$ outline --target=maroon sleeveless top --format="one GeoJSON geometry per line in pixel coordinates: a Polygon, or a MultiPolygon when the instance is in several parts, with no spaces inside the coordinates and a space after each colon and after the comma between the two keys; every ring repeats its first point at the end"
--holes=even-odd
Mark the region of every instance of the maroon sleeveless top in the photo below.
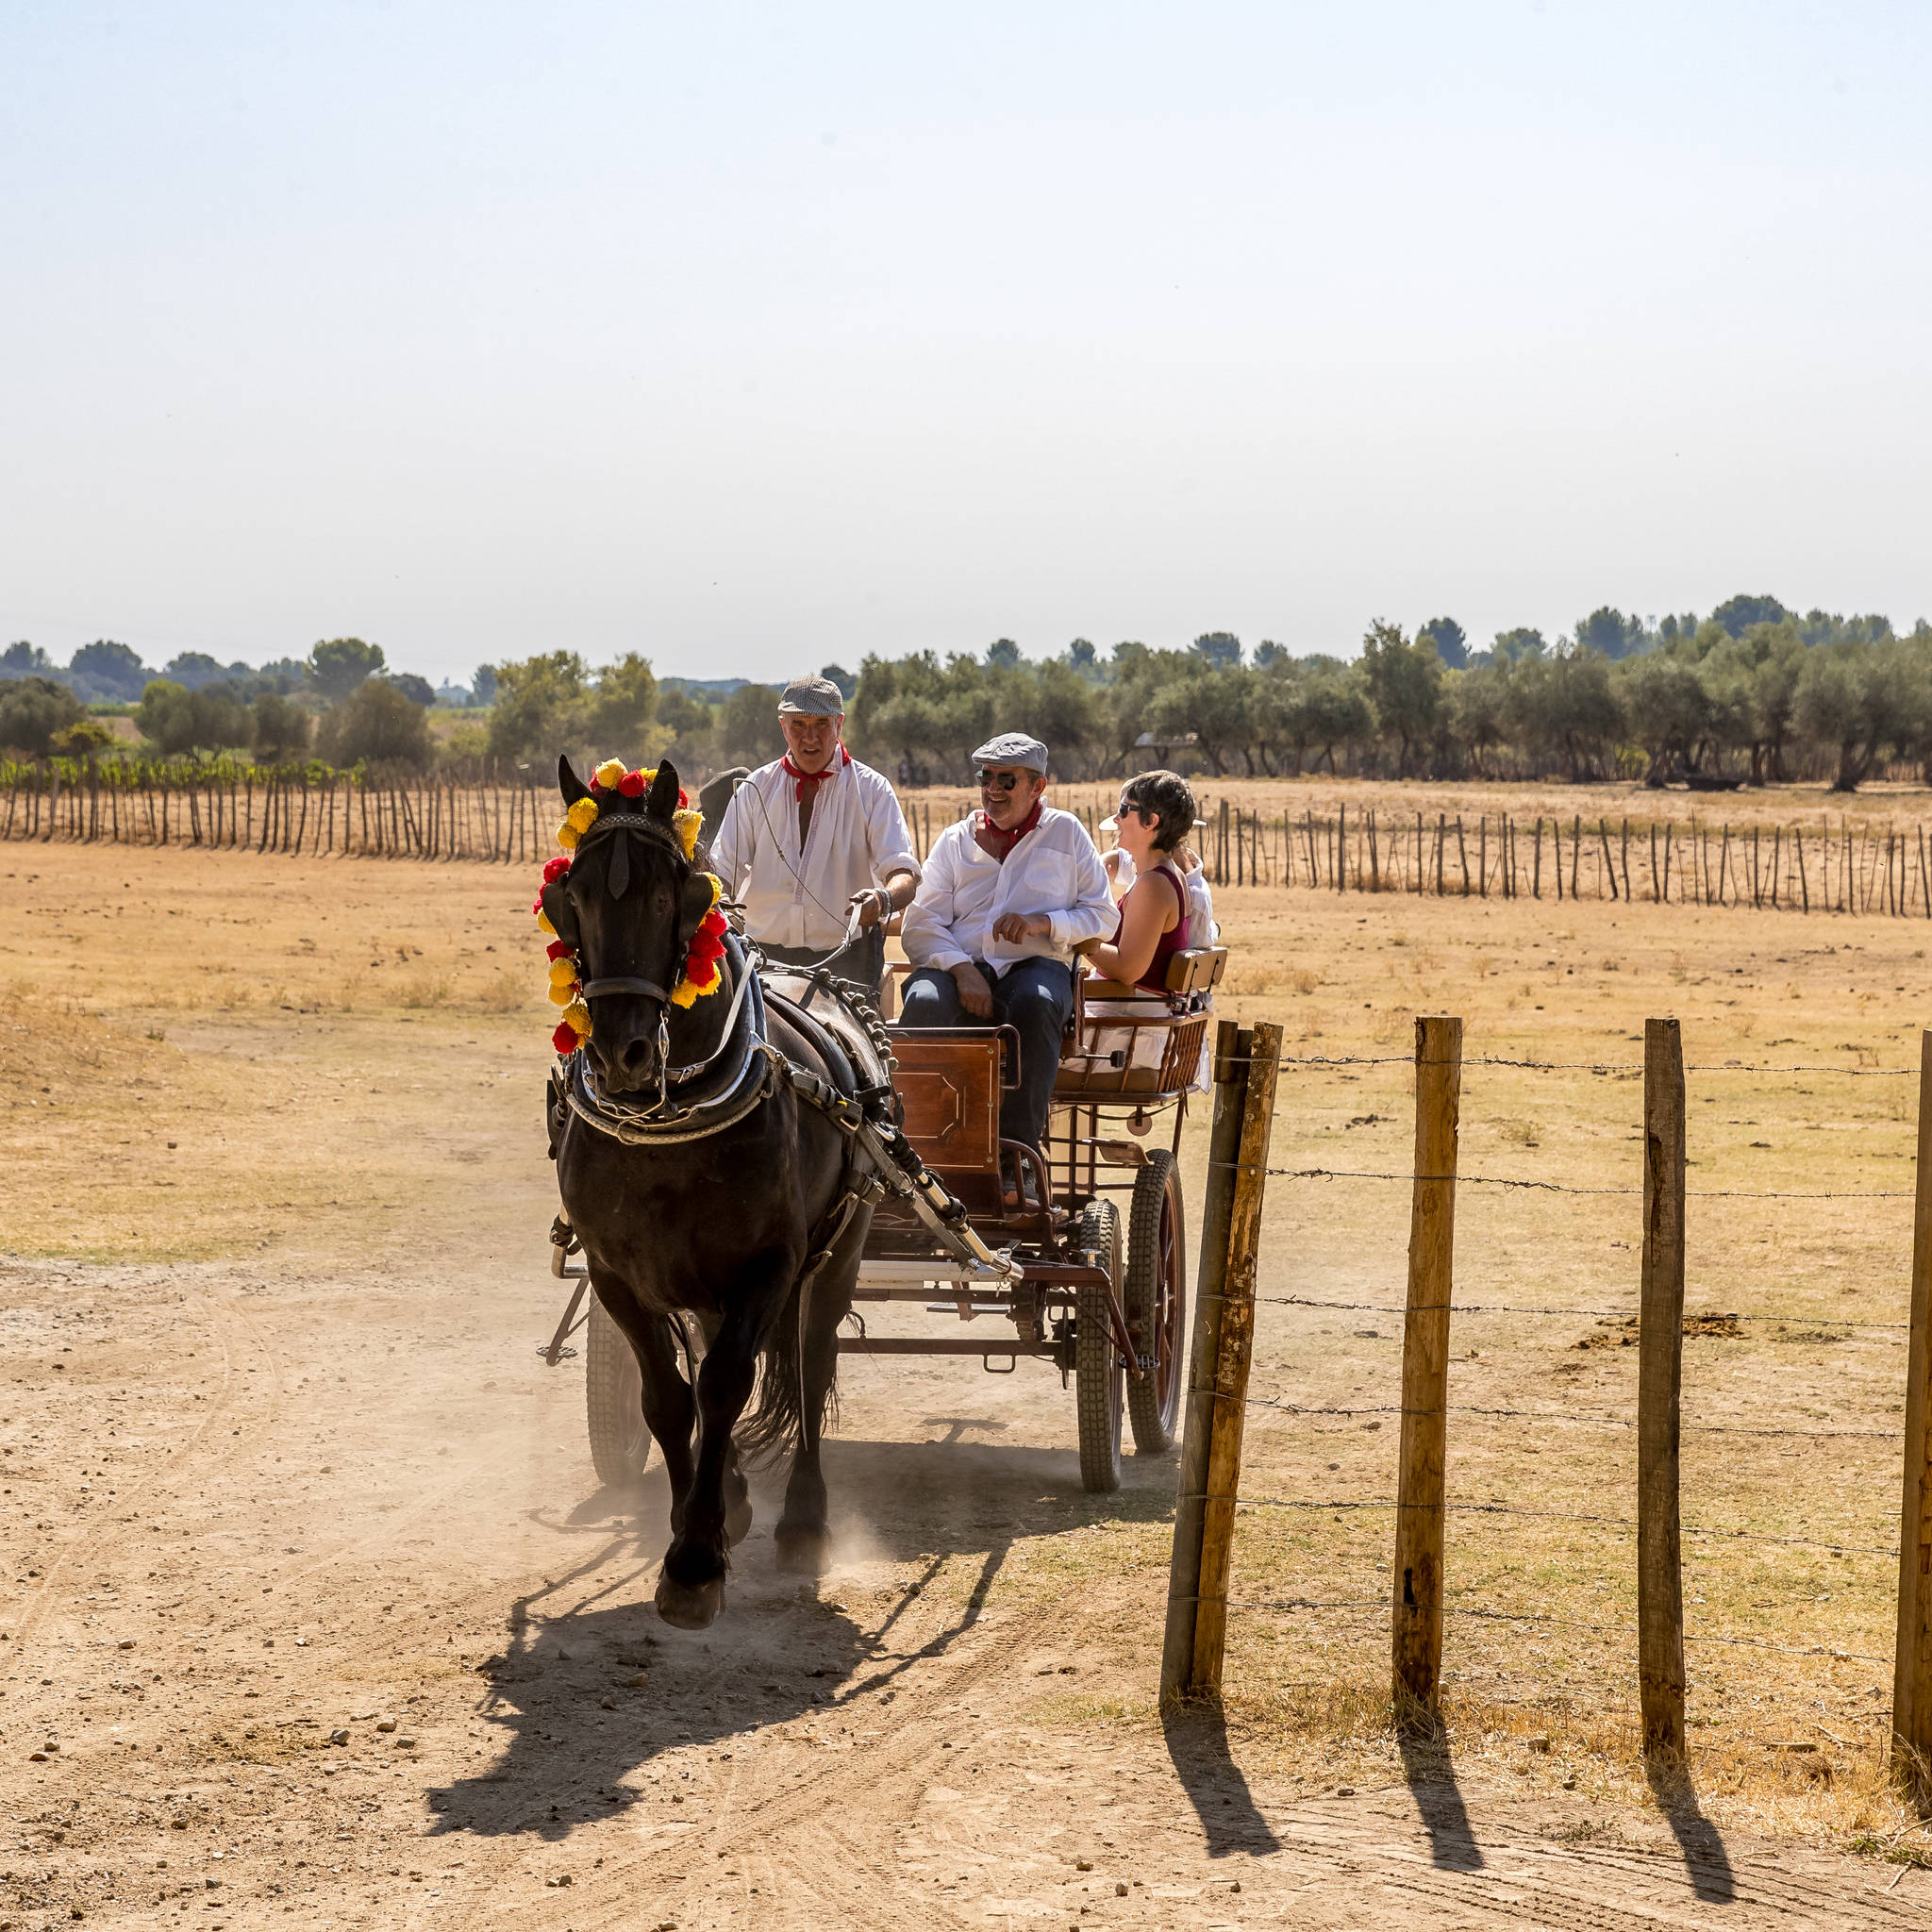
{"type": "MultiPolygon", "coordinates": [[[[1176,897],[1178,916],[1173,928],[1159,935],[1150,965],[1136,983],[1140,988],[1165,992],[1169,962],[1175,954],[1186,949],[1189,921],[1186,891],[1171,866],[1164,861],[1150,871],[1138,874],[1126,896],[1131,897],[1143,882],[1158,878],[1164,879],[1176,897]]],[[[1118,945],[1124,924],[1124,899],[1112,941],[1118,945]]]]}

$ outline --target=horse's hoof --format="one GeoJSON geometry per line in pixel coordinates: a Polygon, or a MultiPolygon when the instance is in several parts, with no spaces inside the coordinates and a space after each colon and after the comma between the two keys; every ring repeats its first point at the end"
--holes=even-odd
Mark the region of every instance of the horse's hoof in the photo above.
{"type": "Polygon", "coordinates": [[[788,1531],[782,1528],[775,1535],[776,1568],[783,1574],[814,1576],[824,1575],[831,1568],[831,1540],[827,1531],[788,1531]]]}
{"type": "Polygon", "coordinates": [[[661,1619],[675,1627],[693,1630],[707,1628],[724,1607],[724,1592],[723,1579],[714,1579],[699,1585],[683,1585],[667,1576],[660,1576],[656,1592],[656,1606],[661,1619]]]}
{"type": "Polygon", "coordinates": [[[754,1516],[753,1506],[748,1492],[727,1507],[724,1521],[724,1530],[727,1545],[734,1546],[742,1541],[752,1526],[754,1516]]]}

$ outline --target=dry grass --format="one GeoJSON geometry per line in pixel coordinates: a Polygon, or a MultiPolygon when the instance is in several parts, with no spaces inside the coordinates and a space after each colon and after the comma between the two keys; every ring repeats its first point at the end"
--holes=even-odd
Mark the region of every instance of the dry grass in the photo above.
{"type": "MultiPolygon", "coordinates": [[[[1917,1082],[1871,1070],[1915,1066],[1927,941],[1915,922],[1645,907],[1378,899],[1245,889],[1218,895],[1234,958],[1223,1012],[1284,1023],[1293,1054],[1378,1062],[1286,1070],[1273,1147],[1275,1165],[1405,1174],[1409,1166],[1411,1020],[1421,1010],[1464,1017],[1463,1172],[1636,1189],[1643,1018],[1681,1019],[1690,1075],[1690,1187],[1841,1197],[1692,1200],[1688,1251],[1691,1309],[1769,1319],[1710,1324],[1685,1342],[1685,1522],[1807,1541],[1789,1545],[1687,1536],[1693,1785],[1713,1818],[1901,1852],[1919,1844],[1884,1779],[1906,1337],[1906,1310],[1917,1082]],[[1555,1073],[1479,1064],[1484,1056],[1564,1062],[1555,1073]],[[1716,1429],[1855,1430],[1840,1437],[1712,1432],[1716,1429]]],[[[0,1249],[108,1258],[284,1249],[323,1258],[382,1246],[407,1217],[459,1226],[477,1201],[477,1149],[494,1138],[529,1165],[547,1021],[525,874],[477,866],[409,866],[57,847],[5,855],[0,1068],[7,1104],[0,1249]]],[[[1458,1314],[1452,1338],[1452,1404],[1589,1416],[1596,1423],[1452,1417],[1450,1496],[1548,1515],[1451,1514],[1445,1708],[1451,1761],[1623,1802],[1651,1802],[1635,1750],[1633,1411],[1637,1351],[1617,1345],[1637,1293],[1637,1195],[1552,1195],[1465,1186],[1457,1205],[1457,1302],[1565,1309],[1561,1315],[1458,1314]]],[[[1243,1513],[1235,1592],[1248,1606],[1302,1598],[1325,1607],[1242,1608],[1232,1621],[1228,1708],[1243,1757],[1313,1782],[1403,1775],[1386,1695],[1389,1509],[1255,1507],[1243,1513]]],[[[1317,1409],[1386,1409],[1397,1401],[1407,1190],[1398,1181],[1274,1181],[1267,1205],[1262,1294],[1366,1307],[1263,1307],[1252,1392],[1317,1409]]],[[[1243,1494],[1280,1502],[1384,1505],[1393,1495],[1395,1417],[1250,1411],[1243,1494]]],[[[1139,1607],[1119,1641],[1152,1660],[1146,1615],[1165,1578],[1165,1527],[1151,1521],[1032,1542],[1025,1589],[1077,1592],[1098,1575],[1134,1583],[1139,1607]]],[[[1095,1720],[1147,1723],[1146,1707],[1115,1698],[1095,1720]]],[[[1188,1138],[1189,1198],[1199,1207],[1200,1123],[1188,1138]]]]}
{"type": "Polygon", "coordinates": [[[440,1204],[472,1180],[440,1113],[457,1048],[463,1063],[455,1084],[472,1096],[512,1074],[527,1076],[514,1091],[533,1112],[549,1012],[530,920],[527,869],[302,860],[227,853],[50,846],[0,851],[0,1147],[11,1182],[0,1194],[0,1251],[97,1260],[192,1259],[242,1252],[362,1253],[386,1241],[425,1191],[440,1204]]]}
{"type": "MultiPolygon", "coordinates": [[[[1352,822],[1373,808],[1384,824],[1446,815],[1452,824],[1459,814],[1473,834],[1479,818],[1507,815],[1524,824],[1540,816],[1568,825],[1580,816],[1587,831],[1600,816],[1615,826],[1626,816],[1634,826],[1670,820],[1685,825],[1692,816],[1712,826],[1803,826],[1808,839],[1826,823],[1870,826],[1932,824],[1932,791],[1913,785],[1875,784],[1850,795],[1830,793],[1822,784],[1791,785],[1725,793],[1691,793],[1679,788],[1653,791],[1630,781],[1578,785],[1556,783],[1476,784],[1331,778],[1324,774],[1277,779],[1202,775],[1190,779],[1206,811],[1212,814],[1224,797],[1234,808],[1277,822],[1285,810],[1298,820],[1311,810],[1318,821],[1344,806],[1352,822]]],[[[1055,783],[1049,802],[1107,817],[1119,798],[1119,779],[1097,783],[1055,783]]],[[[929,811],[935,832],[964,806],[977,805],[977,792],[959,788],[937,787],[906,794],[909,808],[929,811]]]]}
{"type": "MultiPolygon", "coordinates": [[[[1835,1197],[1692,1200],[1688,1257],[1691,1308],[1776,1319],[1709,1324],[1685,1342],[1686,1524],[1806,1540],[1819,1547],[1686,1536],[1693,1780],[1713,1816],[1848,1841],[1905,1827],[1880,1763],[1888,1727],[1905,1329],[1907,1298],[1917,1081],[1870,1070],[1917,1067],[1912,1008],[1927,985],[1924,936],[1913,923],[1649,908],[1412,901],[1394,907],[1254,890],[1218,896],[1242,975],[1228,1007],[1288,1024],[1292,1054],[1388,1060],[1285,1073],[1272,1158],[1277,1166],[1406,1173],[1412,1162],[1411,1019],[1423,1009],[1465,1019],[1462,1171],[1583,1187],[1638,1189],[1642,1020],[1657,1013],[1683,1021],[1690,1074],[1690,1190],[1835,1197]],[[1249,990],[1314,969],[1319,993],[1289,1002],[1249,990]],[[1564,1063],[1552,1073],[1476,1063],[1483,1057],[1564,1063]],[[1837,1437],[1719,1431],[1859,1431],[1837,1437]],[[1830,1073],[1756,1073],[1798,1064],[1830,1073]]],[[[1582,1347],[1635,1309],[1639,1195],[1558,1195],[1464,1186],[1457,1203],[1457,1301],[1574,1313],[1458,1315],[1452,1337],[1451,1404],[1588,1416],[1595,1422],[1452,1416],[1450,1498],[1546,1515],[1451,1514],[1445,1706],[1450,1749],[1536,1781],[1577,1775],[1580,1790],[1642,1795],[1635,1736],[1634,1613],[1634,1349],[1582,1347]]],[[[1243,1516],[1235,1591],[1249,1604],[1296,1597],[1345,1607],[1240,1612],[1230,1641],[1231,1714],[1253,1740],[1363,1777],[1397,1764],[1385,1693],[1391,1511],[1256,1507],[1243,1516]]],[[[1276,1180],[1268,1203],[1262,1292],[1366,1307],[1262,1309],[1253,1392],[1313,1408],[1373,1410],[1397,1401],[1407,1191],[1399,1182],[1276,1180]]],[[[1398,1417],[1250,1411],[1243,1494],[1355,1506],[1392,1498],[1398,1417]]]]}

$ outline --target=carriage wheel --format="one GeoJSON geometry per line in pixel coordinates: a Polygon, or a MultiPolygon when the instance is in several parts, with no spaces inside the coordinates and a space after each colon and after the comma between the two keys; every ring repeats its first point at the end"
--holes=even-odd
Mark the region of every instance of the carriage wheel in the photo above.
{"type": "Polygon", "coordinates": [[[594,1467],[600,1481],[612,1488],[632,1486],[643,1473],[652,1441],[642,1415],[641,1374],[630,1343],[593,1294],[588,1319],[586,1341],[586,1399],[588,1430],[594,1467]]]}
{"type": "Polygon", "coordinates": [[[1143,1379],[1126,1383],[1126,1400],[1136,1450],[1143,1456],[1165,1452],[1174,1442],[1181,1396],[1186,1327],[1186,1291],[1184,1206],[1177,1163],[1167,1150],[1153,1150],[1138,1174],[1130,1206],[1124,1312],[1143,1351],[1153,1357],[1153,1368],[1143,1379]]]}
{"type": "MultiPolygon", "coordinates": [[[[1121,1443],[1124,1375],[1108,1317],[1107,1294],[1099,1289],[1082,1289],[1077,1292],[1074,1327],[1075,1388],[1082,1487],[1092,1493],[1117,1491],[1121,1484],[1121,1443]]],[[[1076,1237],[1077,1248],[1095,1257],[1117,1288],[1122,1280],[1122,1244],[1119,1213],[1113,1202],[1093,1201],[1082,1212],[1076,1237]]]]}

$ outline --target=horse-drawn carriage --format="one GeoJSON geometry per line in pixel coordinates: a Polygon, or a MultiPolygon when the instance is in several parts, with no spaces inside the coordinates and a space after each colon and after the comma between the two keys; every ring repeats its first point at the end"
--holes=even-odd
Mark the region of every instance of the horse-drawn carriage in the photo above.
{"type": "MultiPolygon", "coordinates": [[[[1224,948],[1176,954],[1163,993],[1148,992],[1081,973],[1062,1049],[1049,1124],[1039,1151],[999,1138],[1000,1095],[1017,1077],[1018,1037],[1009,1030],[883,1028],[902,1132],[936,1187],[890,1194],[876,1204],[853,1300],[855,1333],[841,1334],[841,1354],[976,1357],[990,1373],[1013,1373],[1022,1357],[1051,1363],[1074,1389],[1082,1484],[1091,1491],[1119,1487],[1124,1418],[1141,1454],[1161,1452],[1173,1441],[1182,1388],[1186,1315],[1185,1208],[1177,1158],[1188,1102],[1204,1054],[1208,995],[1226,963],[1224,948]],[[872,1335],[863,1310],[895,1303],[1005,1331],[966,1335],[872,1335]]],[[[642,1469],[650,1442],[641,1413],[639,1371],[630,1345],[592,1297],[586,1339],[586,1411],[595,1469],[607,1482],[628,1480],[642,1469]]],[[[779,968],[769,983],[803,1010],[838,1008],[828,976],[779,968]]],[[[581,1278],[545,1358],[558,1360],[588,1289],[581,1278]]],[[[564,1244],[554,1249],[554,1273],[581,1277],[564,1244]]]]}

